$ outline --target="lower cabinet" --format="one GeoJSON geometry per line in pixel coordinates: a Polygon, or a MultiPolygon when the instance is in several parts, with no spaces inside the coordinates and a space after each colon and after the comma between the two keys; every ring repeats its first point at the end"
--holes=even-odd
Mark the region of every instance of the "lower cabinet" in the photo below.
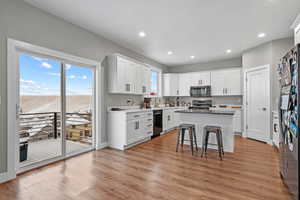
{"type": "Polygon", "coordinates": [[[242,115],[240,110],[236,110],[238,111],[235,111],[235,113],[233,117],[233,131],[237,133],[242,133],[242,118],[241,120],[242,115]]]}
{"type": "Polygon", "coordinates": [[[109,143],[110,147],[118,149],[123,150],[145,141],[149,140],[153,134],[153,115],[152,111],[147,111],[131,113],[121,112],[116,111],[112,111],[108,113],[108,133],[109,143]]]}
{"type": "Polygon", "coordinates": [[[167,109],[163,110],[163,131],[166,131],[171,129],[174,128],[179,125],[179,120],[177,116],[177,113],[175,111],[184,109],[182,108],[169,108],[171,109],[167,109]]]}

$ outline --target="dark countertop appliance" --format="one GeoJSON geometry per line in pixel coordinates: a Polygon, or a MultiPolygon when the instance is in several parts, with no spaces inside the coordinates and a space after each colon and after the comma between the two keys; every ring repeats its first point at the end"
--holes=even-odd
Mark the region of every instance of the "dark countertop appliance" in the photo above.
{"type": "Polygon", "coordinates": [[[193,97],[211,97],[211,86],[192,86],[190,89],[190,96],[193,97]]]}
{"type": "Polygon", "coordinates": [[[299,106],[299,96],[300,90],[299,79],[300,49],[300,45],[299,45],[286,54],[286,56],[282,58],[278,69],[280,80],[279,114],[279,122],[280,132],[279,141],[280,163],[280,174],[284,182],[287,186],[289,190],[293,195],[294,199],[299,199],[299,155],[298,151],[300,139],[299,138],[299,121],[300,117],[299,106]]]}
{"type": "Polygon", "coordinates": [[[163,111],[161,110],[154,110],[153,113],[153,134],[152,138],[159,136],[163,129],[163,111]]]}

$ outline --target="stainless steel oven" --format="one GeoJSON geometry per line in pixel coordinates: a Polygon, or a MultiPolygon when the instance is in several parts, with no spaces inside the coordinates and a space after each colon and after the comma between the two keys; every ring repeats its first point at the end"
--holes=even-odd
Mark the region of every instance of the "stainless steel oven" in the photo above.
{"type": "Polygon", "coordinates": [[[190,96],[193,97],[211,97],[211,86],[192,86],[190,89],[190,96]]]}

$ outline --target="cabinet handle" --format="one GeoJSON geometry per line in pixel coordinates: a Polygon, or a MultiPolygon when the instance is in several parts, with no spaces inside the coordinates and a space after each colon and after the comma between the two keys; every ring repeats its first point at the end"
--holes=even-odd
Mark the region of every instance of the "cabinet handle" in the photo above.
{"type": "Polygon", "coordinates": [[[152,121],[152,119],[148,119],[148,121],[152,121]]]}
{"type": "Polygon", "coordinates": [[[148,135],[153,133],[151,132],[153,131],[151,131],[147,133],[148,135]]]}
{"type": "Polygon", "coordinates": [[[152,127],[152,124],[150,124],[146,127],[152,127]]]}
{"type": "Polygon", "coordinates": [[[128,92],[130,92],[131,88],[130,89],[130,84],[125,84],[125,90],[128,92]]]}
{"type": "Polygon", "coordinates": [[[135,122],[135,130],[139,129],[139,122],[135,122]]]}
{"type": "Polygon", "coordinates": [[[135,119],[136,118],[140,117],[140,115],[134,115],[135,119]]]}

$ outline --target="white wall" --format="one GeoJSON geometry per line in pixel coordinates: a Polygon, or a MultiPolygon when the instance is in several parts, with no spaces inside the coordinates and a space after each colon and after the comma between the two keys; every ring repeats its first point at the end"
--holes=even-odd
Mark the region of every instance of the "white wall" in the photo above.
{"type": "Polygon", "coordinates": [[[277,72],[277,67],[281,58],[294,46],[293,43],[293,38],[285,38],[283,39],[275,40],[261,45],[248,50],[244,52],[242,57],[243,69],[251,68],[269,64],[271,67],[270,71],[271,83],[271,100],[272,110],[276,110],[278,106],[277,104],[277,100],[279,93],[279,86],[277,72]]]}
{"type": "MultiPolygon", "coordinates": [[[[6,171],[6,142],[7,138],[6,103],[7,86],[6,81],[7,66],[6,53],[7,38],[12,38],[48,48],[91,59],[101,62],[103,61],[106,55],[113,53],[120,53],[157,67],[167,70],[166,67],[154,61],[125,48],[122,47],[98,35],[93,34],[83,29],[71,24],[31,6],[21,0],[1,0],[0,3],[0,94],[2,98],[2,103],[0,106],[0,173],[6,171]]],[[[129,96],[123,95],[113,96],[105,93],[103,98],[105,103],[110,102],[113,98],[113,103],[118,104],[123,104],[129,96]]],[[[106,133],[105,128],[105,124],[102,124],[102,132],[106,133]]],[[[106,109],[104,106],[102,116],[105,117],[106,109]]],[[[132,97],[138,101],[143,98],[141,97],[132,97]]],[[[106,135],[104,135],[102,140],[106,140],[106,135]]],[[[101,85],[105,87],[104,80],[101,85]]]]}
{"type": "MultiPolygon", "coordinates": [[[[243,53],[242,59],[243,65],[243,69],[246,69],[270,64],[271,94],[271,111],[277,111],[278,109],[279,85],[277,71],[277,67],[279,63],[281,58],[294,46],[294,42],[293,38],[285,38],[283,39],[275,40],[261,45],[248,50],[243,53]]],[[[270,127],[272,127],[272,118],[270,127]]],[[[272,132],[272,128],[270,129],[272,132]]]]}

